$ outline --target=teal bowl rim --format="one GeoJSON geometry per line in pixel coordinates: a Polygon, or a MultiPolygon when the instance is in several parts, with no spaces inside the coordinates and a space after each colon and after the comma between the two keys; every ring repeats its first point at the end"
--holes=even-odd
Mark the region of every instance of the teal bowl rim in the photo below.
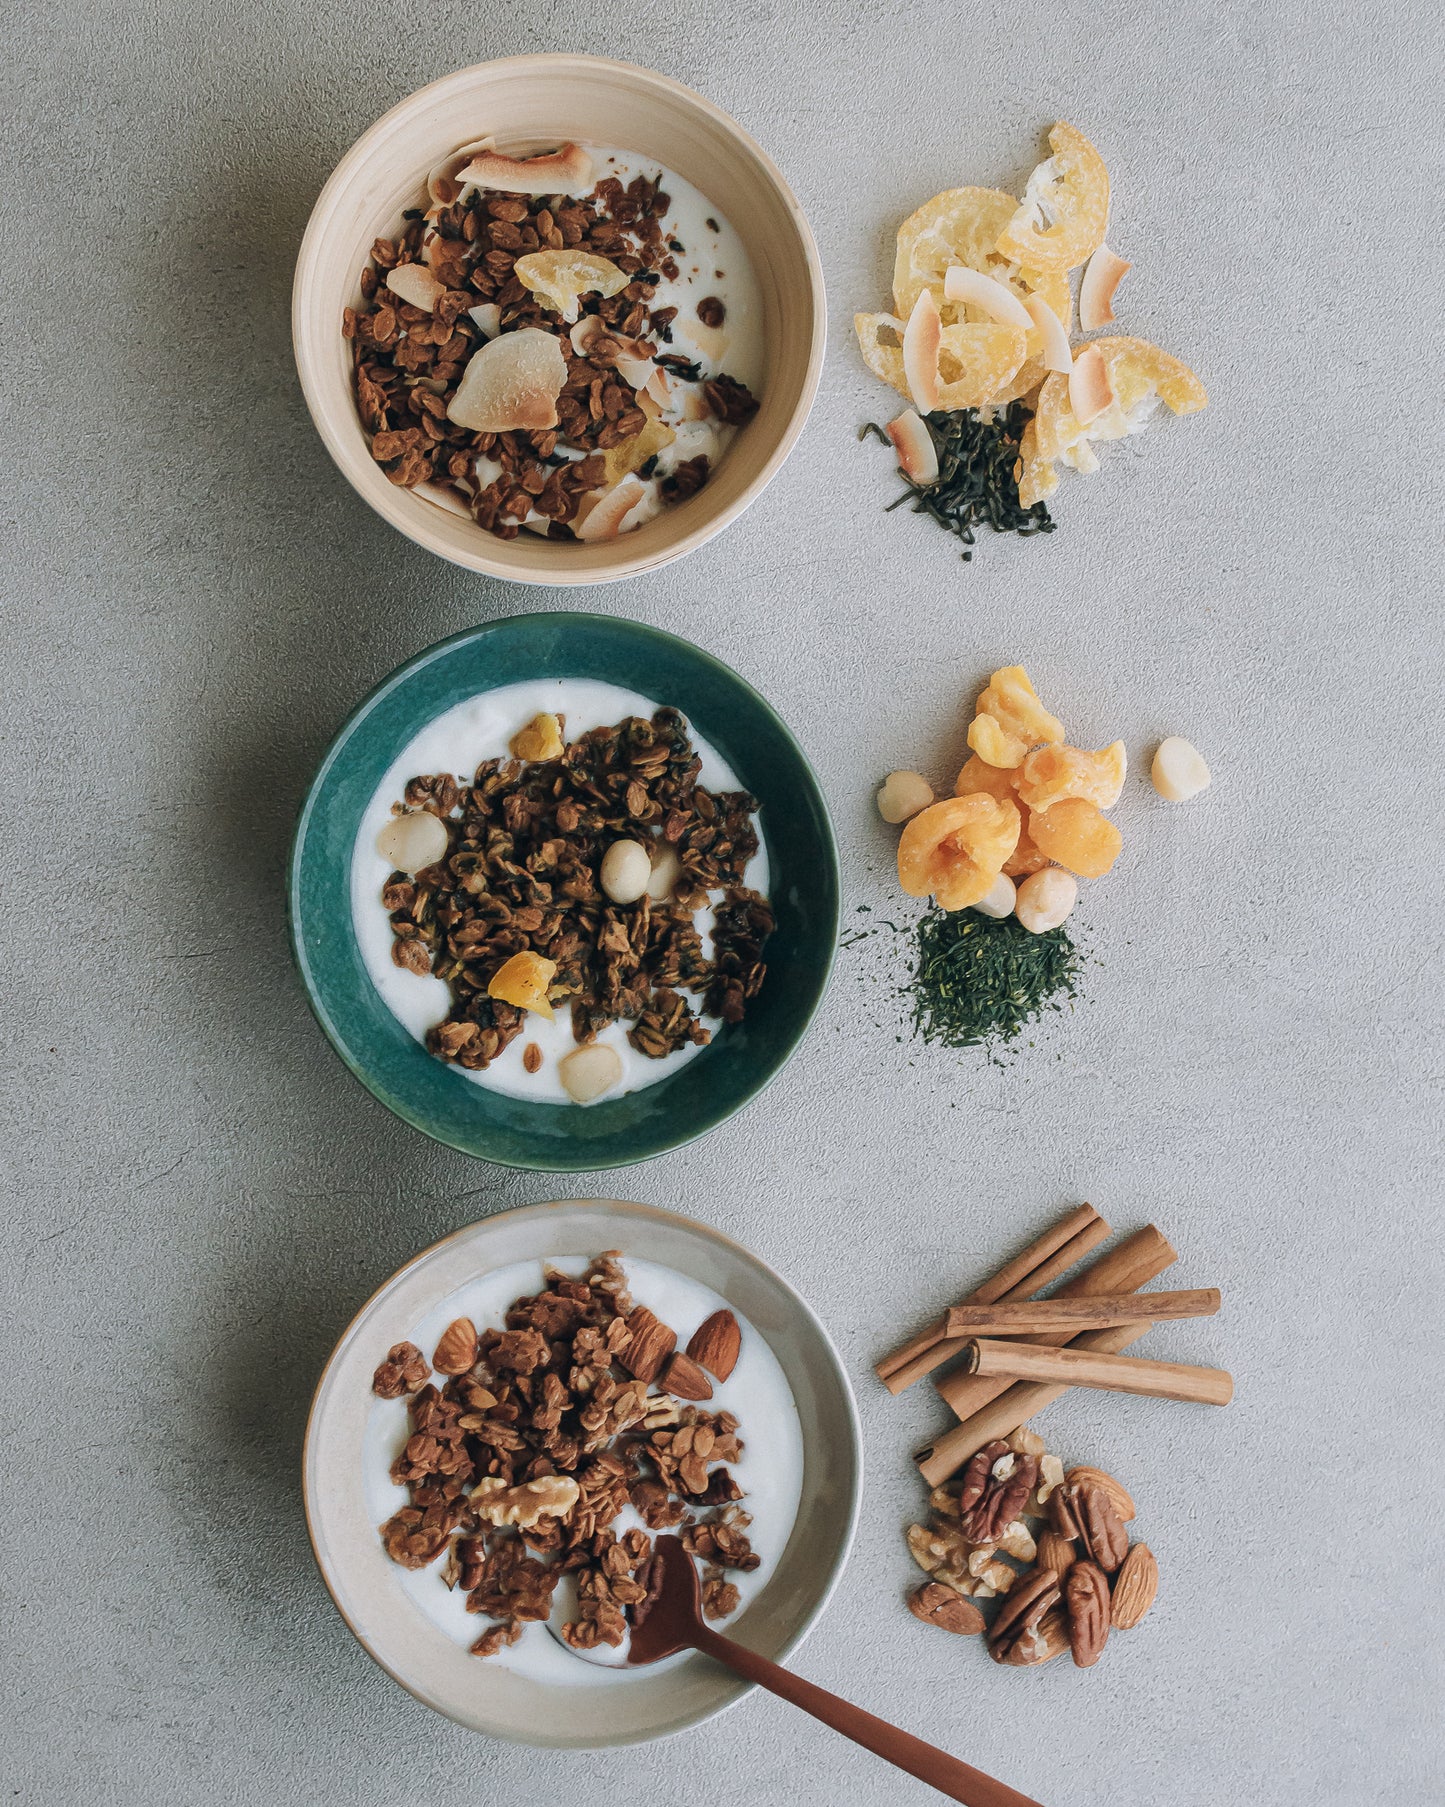
{"type": "Polygon", "coordinates": [[[374,1098],[418,1132],[469,1157],[521,1172],[601,1172],[637,1165],[697,1141],[753,1103],[783,1071],[808,1032],[829,985],[836,963],[842,919],[841,870],[836,835],[823,789],[803,747],[780,714],[757,689],[720,658],[679,635],[629,617],[577,609],[517,613],[469,627],[429,645],[381,678],[350,710],[330,740],[299,808],[287,855],[285,903],[288,944],[312,1015],[347,1070],[374,1098]],[[687,1128],[641,1153],[622,1153],[610,1158],[589,1147],[585,1157],[570,1161],[565,1155],[525,1160],[478,1150],[439,1130],[368,1072],[328,1013],[306,953],[300,897],[300,874],[307,834],[320,794],[354,731],[377,704],[421,670],[461,646],[522,625],[541,628],[583,623],[610,631],[620,630],[679,648],[727,684],[743,692],[768,719],[791,750],[813,799],[833,905],[822,963],[811,995],[787,1043],[761,1064],[758,1080],[724,1109],[696,1114],[687,1128]]]}

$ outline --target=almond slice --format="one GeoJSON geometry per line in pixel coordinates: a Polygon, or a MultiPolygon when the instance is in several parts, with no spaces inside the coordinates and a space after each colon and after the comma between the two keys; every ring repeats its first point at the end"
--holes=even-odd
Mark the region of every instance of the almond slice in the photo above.
{"type": "Polygon", "coordinates": [[[1024,304],[1006,285],[979,271],[964,265],[953,265],[945,272],[944,295],[947,301],[960,302],[980,308],[992,319],[1002,324],[1017,326],[1027,331],[1034,324],[1024,304]]]}
{"type": "Polygon", "coordinates": [[[912,409],[907,409],[888,424],[885,430],[895,449],[901,471],[914,483],[921,486],[936,483],[939,473],[936,447],[925,421],[912,409]]]}
{"type": "Polygon", "coordinates": [[[427,265],[412,263],[397,265],[387,273],[385,287],[403,301],[427,313],[432,312],[439,297],[446,291],[427,265]]]}
{"type": "Polygon", "coordinates": [[[939,358],[942,340],[942,325],[936,302],[931,291],[924,288],[915,302],[903,335],[902,358],[905,379],[915,407],[924,415],[938,407],[941,389],[939,358]]]}
{"type": "Polygon", "coordinates": [[[1089,260],[1082,280],[1079,297],[1079,318],[1083,331],[1093,331],[1116,320],[1111,301],[1122,278],[1133,266],[1112,252],[1106,244],[1101,244],[1089,260]]]}
{"type": "Polygon", "coordinates": [[[482,346],[470,359],[448,409],[448,419],[471,432],[548,429],[558,424],[556,402],[568,375],[566,361],[557,337],[538,328],[528,328],[506,333],[482,346]]]}
{"type": "Polygon", "coordinates": [[[501,313],[500,306],[493,302],[480,304],[467,310],[469,316],[487,339],[495,339],[501,332],[501,313]]]}
{"type": "Polygon", "coordinates": [[[646,485],[630,473],[611,489],[601,493],[589,509],[574,524],[574,536],[580,541],[589,543],[617,538],[624,518],[643,497],[646,485]]]}
{"type": "Polygon", "coordinates": [[[517,158],[505,156],[490,148],[485,149],[456,171],[452,179],[462,192],[471,187],[531,196],[556,194],[577,197],[588,195],[594,185],[592,160],[589,154],[574,142],[568,142],[555,151],[540,156],[517,158]]]}
{"type": "Polygon", "coordinates": [[[1087,425],[1107,409],[1114,402],[1115,394],[1107,365],[1096,345],[1086,346],[1074,361],[1069,377],[1069,406],[1076,420],[1082,425],[1087,425]]]}
{"type": "Polygon", "coordinates": [[[1066,374],[1071,371],[1073,362],[1067,331],[1052,307],[1039,294],[1032,294],[1025,301],[1024,306],[1033,324],[1040,333],[1043,343],[1043,362],[1045,369],[1066,374]]]}

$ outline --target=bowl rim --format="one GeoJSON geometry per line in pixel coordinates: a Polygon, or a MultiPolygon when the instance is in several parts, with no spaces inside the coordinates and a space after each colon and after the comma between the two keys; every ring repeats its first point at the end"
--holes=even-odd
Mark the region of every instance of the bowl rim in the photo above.
{"type": "Polygon", "coordinates": [[[727,1712],[757,1690],[758,1683],[741,1681],[729,1698],[686,1717],[668,1731],[634,1737],[620,1736],[599,1745],[556,1745],[506,1731],[482,1732],[458,1718],[399,1673],[369,1644],[339,1599],[320,1548],[317,1522],[321,1516],[320,1500],[313,1498],[316,1480],[314,1447],[325,1399],[338,1364],[372,1310],[393,1289],[447,1247],[499,1223],[541,1219],[560,1209],[617,1213],[640,1223],[669,1222],[716,1244],[755,1267],[784,1290],[816,1333],[844,1408],[850,1476],[848,1515],[815,1604],[772,1659],[783,1665],[803,1644],[832,1600],[852,1552],[861,1513],[865,1468],[861,1420],[855,1395],[835,1340],[807,1300],[778,1270],[745,1245],[713,1225],[684,1214],[635,1201],[588,1197],[537,1202],[494,1213],[448,1233],[417,1253],[372,1291],[339,1334],[318,1378],[308,1410],[301,1455],[301,1492],[308,1542],[326,1591],[347,1629],[374,1663],[415,1699],[474,1734],[534,1748],[596,1749],[624,1748],[663,1741],[727,1712]]]}
{"type": "Polygon", "coordinates": [[[364,503],[412,542],[460,567],[517,582],[560,587],[582,587],[646,575],[698,549],[738,518],[772,481],[796,445],[815,403],[826,355],[828,325],[825,275],[814,235],[798,199],[778,166],[758,142],[726,110],[684,84],[645,66],[579,52],[541,52],[484,60],[439,77],[396,102],[350,145],[323,185],[311,209],[297,255],[290,310],[293,357],[308,413],[328,456],[364,503]],[[303,342],[315,308],[321,242],[342,195],[376,142],[391,134],[446,91],[467,86],[484,69],[563,77],[568,66],[619,72],[641,80],[704,113],[745,147],[774,189],[793,224],[807,270],[812,319],[808,362],[796,403],[778,439],[754,478],[731,503],[665,547],[623,558],[606,571],[574,570],[560,565],[518,569],[491,555],[482,531],[475,553],[437,546],[391,484],[373,494],[363,484],[363,466],[331,431],[322,396],[320,377],[303,342]]]}
{"type": "Polygon", "coordinates": [[[808,1033],[831,983],[839,949],[843,909],[841,867],[837,839],[823,788],[802,745],[777,710],[751,684],[723,660],[684,637],[630,617],[576,610],[553,610],[506,615],[459,631],[417,652],[373,685],[348,713],[328,743],[298,809],[286,860],[285,893],[286,934],[293,961],[312,1015],[347,1070],[385,1108],[431,1140],[474,1159],[516,1171],[556,1173],[609,1171],[636,1165],[692,1144],[753,1104],[782,1074],[808,1033]],[[811,1000],[785,1048],[759,1083],[722,1114],[694,1118],[693,1124],[643,1154],[605,1155],[592,1148],[580,1159],[550,1158],[545,1164],[492,1153],[480,1154],[462,1140],[441,1132],[369,1074],[328,1012],[306,951],[301,900],[301,867],[307,834],[327,778],[355,728],[377,703],[429,664],[458,647],[506,629],[571,627],[579,623],[612,631],[630,631],[680,647],[725,680],[741,689],[772,721],[791,749],[816,797],[821,828],[820,849],[835,898],[826,951],[811,1000]]]}

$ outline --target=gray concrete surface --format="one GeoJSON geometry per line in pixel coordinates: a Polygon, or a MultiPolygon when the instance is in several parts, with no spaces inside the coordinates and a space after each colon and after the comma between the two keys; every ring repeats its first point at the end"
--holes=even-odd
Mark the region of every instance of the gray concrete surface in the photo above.
{"type": "Polygon", "coordinates": [[[1423,4],[937,4],[465,4],[6,3],[3,119],[7,449],[4,489],[3,1271],[5,1538],[0,1793],[22,1803],[750,1802],[775,1807],[932,1798],[768,1699],[664,1748],[581,1759],[488,1745],[429,1715],[369,1664],[326,1599],[306,1547],[296,1477],[307,1396],[334,1337],[366,1294],[415,1248],[482,1213],[557,1194],[559,1182],[480,1167],[415,1137],[348,1080],[307,1015],[284,950],[280,877],[292,816],[315,761],[351,701],[417,647],[484,617],[571,601],[677,628],[735,663],[799,729],[835,806],[850,908],[890,903],[889,844],[868,803],[876,776],[901,762],[952,773],[971,692],[992,664],[1021,659],[1085,745],[1186,732],[1215,763],[1209,798],[1171,812],[1135,782],[1119,811],[1128,851],[1083,912],[1097,957],[1087,1005],[1002,1069],[894,1039],[899,951],[881,938],[848,950],[812,1038],[763,1102],[695,1148],[567,1194],[614,1188],[712,1220],[781,1266],[832,1325],[857,1384],[870,1462],[861,1534],[843,1588],[798,1666],[1062,1807],[1318,1807],[1445,1800],[1441,1643],[1440,855],[1439,16],[1423,4]],[[657,582],[571,597],[513,593],[437,563],[374,520],[335,474],[306,419],[288,355],[288,277],[309,206],[341,151],[391,101],[447,68],[496,53],[579,46],[657,64],[729,106],[779,158],[817,228],[836,319],[819,406],[787,470],[738,527],[657,582]],[[1077,1395],[1043,1421],[1060,1449],[1125,1476],[1165,1575],[1157,1614],[1092,1672],[1006,1673],[904,1613],[912,1442],[940,1420],[923,1389],[894,1404],[868,1375],[887,1342],[1080,1196],[1125,1228],[1156,1218],[1182,1250],[1175,1283],[1227,1290],[1218,1325],[1157,1332],[1160,1353],[1224,1360],[1240,1383],[1227,1413],[1077,1395]],[[1018,181],[1057,113],[1089,129],[1112,164],[1129,325],[1184,354],[1209,381],[1212,410],[1119,451],[1099,479],[1066,488],[1050,542],[989,544],[966,570],[945,538],[894,514],[882,454],[852,437],[886,402],[852,352],[851,311],[883,304],[892,223],[941,185],[1018,181]]]}

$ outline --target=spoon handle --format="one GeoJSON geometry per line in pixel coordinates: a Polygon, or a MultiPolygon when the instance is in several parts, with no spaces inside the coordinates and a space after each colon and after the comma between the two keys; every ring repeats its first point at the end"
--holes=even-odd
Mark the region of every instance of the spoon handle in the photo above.
{"type": "Polygon", "coordinates": [[[880,1719],[704,1626],[697,1631],[696,1648],[745,1678],[804,1710],[815,1718],[966,1807],[1041,1807],[1037,1802],[920,1739],[880,1719]]]}

